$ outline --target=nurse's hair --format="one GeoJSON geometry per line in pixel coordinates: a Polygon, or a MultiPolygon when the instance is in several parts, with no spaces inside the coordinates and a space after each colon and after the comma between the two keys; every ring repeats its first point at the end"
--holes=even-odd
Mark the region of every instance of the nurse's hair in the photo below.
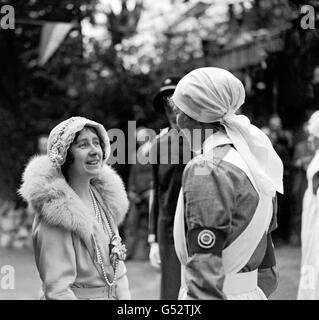
{"type": "MultiPolygon", "coordinates": [[[[220,122],[208,123],[201,122],[194,119],[190,117],[185,113],[181,110],[180,110],[183,114],[184,119],[183,120],[190,124],[191,128],[195,123],[200,124],[201,127],[205,129],[205,128],[209,129],[213,129],[213,133],[214,132],[220,131],[225,132],[225,128],[221,124],[220,122]]],[[[165,97],[164,99],[168,106],[174,110],[174,108],[178,108],[179,109],[174,102],[172,98],[172,96],[168,97],[165,97]]]]}

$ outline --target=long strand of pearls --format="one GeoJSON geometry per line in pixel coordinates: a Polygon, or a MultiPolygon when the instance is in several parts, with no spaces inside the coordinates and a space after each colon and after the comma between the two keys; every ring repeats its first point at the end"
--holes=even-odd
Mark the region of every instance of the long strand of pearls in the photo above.
{"type": "Polygon", "coordinates": [[[93,234],[94,245],[95,243],[95,248],[97,255],[98,262],[100,265],[102,270],[103,276],[107,285],[111,287],[115,284],[117,278],[118,264],[118,260],[116,263],[114,270],[114,276],[112,281],[110,282],[108,278],[107,277],[103,262],[100,250],[97,244],[97,242],[94,235],[93,234]]]}
{"type": "MultiPolygon", "coordinates": [[[[118,261],[115,262],[114,271],[114,276],[112,281],[110,281],[107,277],[103,262],[101,253],[99,248],[95,237],[93,232],[93,237],[95,248],[97,255],[97,259],[99,264],[100,264],[104,278],[108,286],[112,287],[115,284],[117,276],[118,266],[118,261]]],[[[92,191],[90,187],[90,194],[92,202],[94,208],[95,216],[98,222],[102,224],[104,231],[110,235],[110,239],[112,239],[113,235],[113,233],[109,222],[106,216],[107,228],[109,230],[105,230],[105,226],[102,220],[101,213],[99,208],[96,202],[96,200],[92,191]]]]}

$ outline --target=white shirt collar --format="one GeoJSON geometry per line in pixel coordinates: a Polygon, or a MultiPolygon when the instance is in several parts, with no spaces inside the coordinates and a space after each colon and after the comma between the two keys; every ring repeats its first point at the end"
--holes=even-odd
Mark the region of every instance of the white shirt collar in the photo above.
{"type": "Polygon", "coordinates": [[[204,154],[207,153],[214,148],[218,146],[226,144],[230,144],[232,143],[231,141],[225,133],[221,132],[216,132],[208,137],[204,142],[203,145],[203,152],[204,154]]]}

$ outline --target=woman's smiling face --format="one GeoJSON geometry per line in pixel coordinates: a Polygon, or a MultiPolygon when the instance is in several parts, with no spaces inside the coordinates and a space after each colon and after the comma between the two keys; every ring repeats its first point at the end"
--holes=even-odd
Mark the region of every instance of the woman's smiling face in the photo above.
{"type": "Polygon", "coordinates": [[[96,133],[94,129],[89,128],[85,127],[80,132],[76,140],[71,144],[70,151],[73,158],[73,162],[69,165],[68,171],[73,173],[77,175],[84,176],[93,177],[99,174],[103,164],[103,153],[101,144],[99,136],[96,133]]]}

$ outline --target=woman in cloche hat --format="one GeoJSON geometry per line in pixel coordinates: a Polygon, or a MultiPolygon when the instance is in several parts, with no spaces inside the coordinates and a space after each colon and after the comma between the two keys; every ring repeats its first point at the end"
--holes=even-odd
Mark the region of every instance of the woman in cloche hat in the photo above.
{"type": "Polygon", "coordinates": [[[117,173],[105,163],[110,154],[110,144],[105,128],[100,124],[82,117],[72,117],[57,125],[50,133],[48,140],[47,155],[37,156],[29,162],[23,174],[23,183],[19,192],[35,213],[32,231],[36,264],[42,281],[42,299],[130,299],[130,294],[124,261],[126,248],[122,243],[118,233],[118,226],[123,220],[128,208],[127,196],[121,179],[117,173]]]}

